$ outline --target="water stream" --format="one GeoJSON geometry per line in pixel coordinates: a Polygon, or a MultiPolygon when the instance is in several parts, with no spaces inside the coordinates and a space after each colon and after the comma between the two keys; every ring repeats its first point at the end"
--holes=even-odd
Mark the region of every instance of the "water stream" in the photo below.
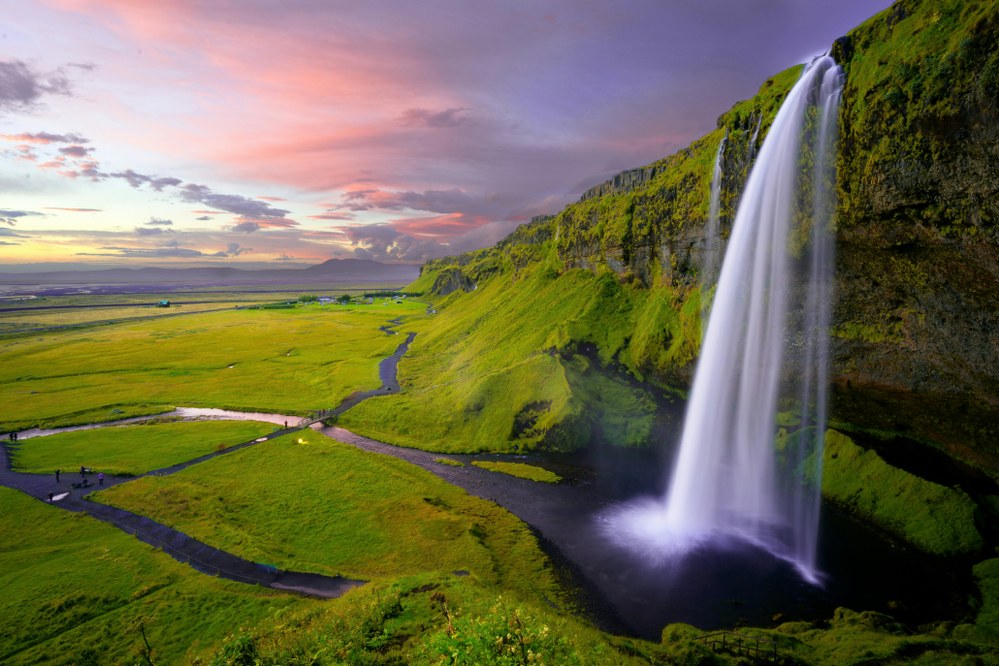
{"type": "Polygon", "coordinates": [[[702,321],[707,321],[710,309],[706,295],[708,291],[717,281],[719,264],[722,254],[722,241],[720,231],[720,210],[722,171],[725,146],[727,142],[727,134],[719,144],[715,159],[710,191],[709,214],[705,225],[703,237],[703,250],[701,266],[701,291],[703,300],[702,311],[702,321]]]}

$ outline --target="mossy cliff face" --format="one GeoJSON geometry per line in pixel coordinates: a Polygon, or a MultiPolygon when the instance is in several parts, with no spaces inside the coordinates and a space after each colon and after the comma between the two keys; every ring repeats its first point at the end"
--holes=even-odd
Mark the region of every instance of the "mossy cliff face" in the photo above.
{"type": "Polygon", "coordinates": [[[999,48],[999,5],[993,3],[903,0],[848,35],[835,48],[847,74],[843,100],[838,171],[840,192],[839,235],[835,414],[840,418],[874,428],[906,433],[994,471],[999,470],[999,48]]]}

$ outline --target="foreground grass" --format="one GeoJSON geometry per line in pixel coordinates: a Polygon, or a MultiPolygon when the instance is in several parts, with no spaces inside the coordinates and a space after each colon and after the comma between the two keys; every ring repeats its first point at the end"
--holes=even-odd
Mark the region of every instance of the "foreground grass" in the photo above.
{"type": "Polygon", "coordinates": [[[138,474],[180,463],[216,450],[255,439],[274,430],[274,424],[246,421],[193,421],[162,423],[138,424],[63,433],[23,440],[13,450],[12,464],[16,471],[39,473],[51,473],[57,468],[69,473],[83,466],[107,473],[118,474],[138,474]]]}
{"type": "Polygon", "coordinates": [[[297,664],[533,664],[621,665],[655,663],[681,663],[676,659],[692,652],[705,657],[705,652],[607,635],[551,606],[537,603],[510,592],[499,592],[468,577],[445,576],[430,574],[402,578],[388,583],[370,584],[318,608],[283,615],[279,623],[268,621],[251,630],[233,633],[214,654],[211,664],[258,664],[262,666],[297,664]]]}
{"type": "Polygon", "coordinates": [[[173,404],[298,414],[333,406],[353,391],[379,387],[378,361],[392,353],[401,340],[378,330],[390,318],[422,313],[424,305],[408,302],[352,309],[304,307],[282,310],[238,310],[102,326],[99,336],[94,330],[66,330],[35,337],[0,339],[0,403],[6,407],[0,418],[0,430],[85,423],[117,410],[156,413],[173,404]]]}
{"type": "Polygon", "coordinates": [[[472,465],[488,470],[498,472],[533,481],[549,483],[557,483],[561,481],[561,477],[553,472],[538,466],[523,463],[492,461],[473,461],[472,465]]]}
{"type": "Polygon", "coordinates": [[[559,594],[547,562],[530,530],[511,514],[489,502],[475,498],[419,468],[398,459],[364,452],[311,431],[282,437],[193,466],[170,477],[143,478],[94,495],[95,499],[152,517],[209,544],[249,559],[288,569],[341,575],[368,580],[435,572],[465,571],[484,583],[555,599],[559,594]]]}
{"type": "Polygon", "coordinates": [[[308,606],[317,602],[260,588],[218,579],[200,573],[116,529],[82,515],[71,514],[5,488],[0,488],[0,610],[4,625],[0,637],[0,662],[7,664],[66,664],[143,663],[141,625],[151,646],[153,663],[185,663],[189,648],[217,643],[234,627],[255,623],[279,610],[308,606]]]}

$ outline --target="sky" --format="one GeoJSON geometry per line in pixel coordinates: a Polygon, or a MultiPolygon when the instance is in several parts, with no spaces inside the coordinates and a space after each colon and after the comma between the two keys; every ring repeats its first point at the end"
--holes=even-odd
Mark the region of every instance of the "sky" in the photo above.
{"type": "Polygon", "coordinates": [[[832,41],[890,4],[889,0],[147,0],[0,0],[0,272],[95,266],[264,266],[316,264],[335,257],[410,264],[491,245],[537,214],[554,214],[594,184],[677,151],[715,127],[717,117],[737,101],[752,96],[767,77],[828,50],[832,41]]]}

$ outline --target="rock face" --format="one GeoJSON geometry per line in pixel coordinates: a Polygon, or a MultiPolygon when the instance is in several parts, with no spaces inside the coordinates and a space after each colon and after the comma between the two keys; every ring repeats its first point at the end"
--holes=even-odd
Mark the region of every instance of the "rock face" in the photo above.
{"type": "Polygon", "coordinates": [[[447,295],[459,290],[466,292],[472,291],[476,286],[475,282],[459,269],[455,268],[449,268],[438,273],[434,281],[432,289],[433,292],[440,295],[447,295]]]}
{"type": "Polygon", "coordinates": [[[840,196],[835,415],[874,428],[910,434],[994,470],[999,470],[999,50],[999,10],[994,3],[923,2],[904,0],[853,32],[839,47],[847,77],[841,119],[841,146],[838,169],[840,196]]]}
{"type": "MultiPolygon", "coordinates": [[[[941,448],[999,476],[999,48],[999,4],[936,0],[902,0],[836,42],[832,51],[847,74],[840,117],[838,181],[837,294],[833,328],[834,421],[862,429],[888,431],[941,448]]],[[[642,168],[628,171],[589,191],[555,217],[535,219],[492,249],[435,262],[424,269],[438,272],[441,293],[532,262],[545,262],[561,273],[575,268],[613,272],[623,287],[666,291],[678,310],[699,293],[697,273],[714,159],[719,142],[728,137],[722,165],[721,228],[726,239],[748,171],[781,103],[801,71],[798,66],[769,79],[755,98],[739,103],[719,118],[717,129],[676,154],[642,168]]],[[[629,367],[662,384],[684,383],[693,367],[687,359],[672,365],[648,363],[634,353],[629,367]]],[[[644,322],[637,316],[623,336],[638,339],[644,322]]]]}

